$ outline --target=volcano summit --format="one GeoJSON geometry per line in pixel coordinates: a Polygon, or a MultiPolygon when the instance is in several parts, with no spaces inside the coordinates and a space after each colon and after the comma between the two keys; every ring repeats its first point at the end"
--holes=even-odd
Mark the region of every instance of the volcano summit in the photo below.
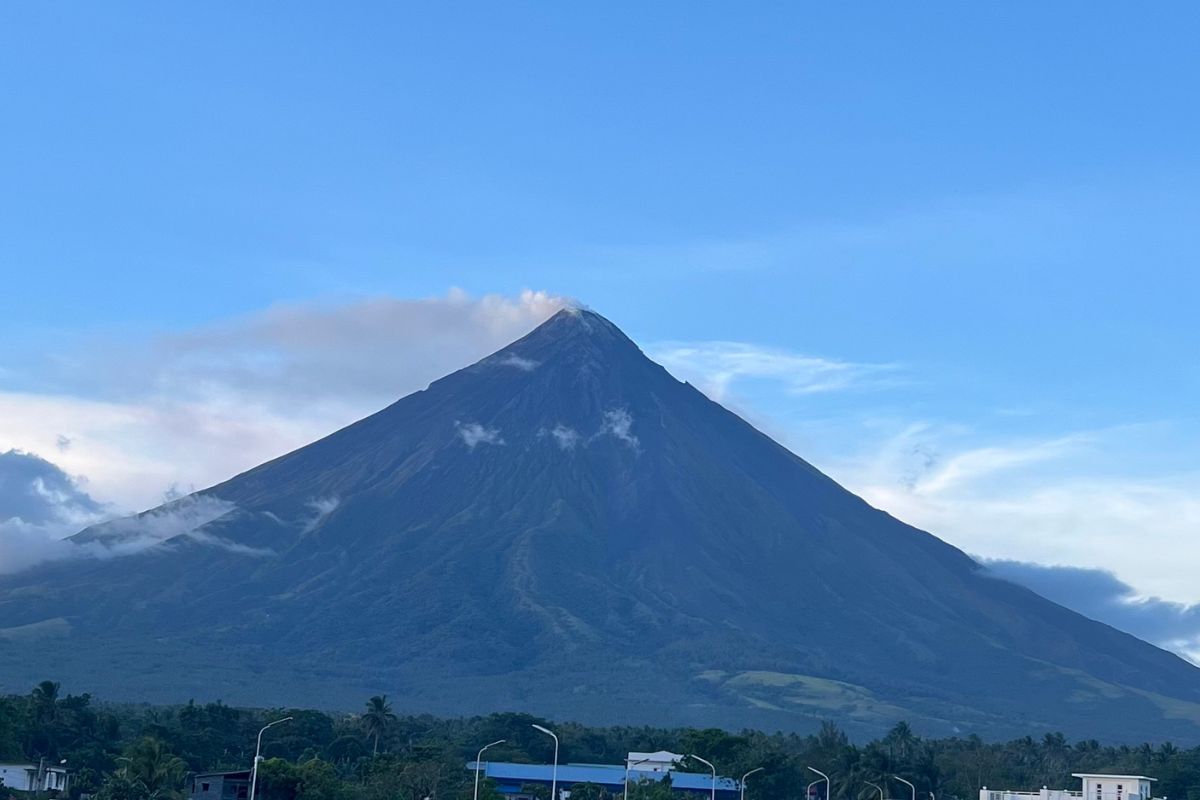
{"type": "Polygon", "coordinates": [[[357,706],[366,694],[387,691],[406,709],[460,715],[509,708],[589,722],[709,724],[806,730],[829,718],[860,734],[876,734],[902,718],[926,733],[974,732],[993,737],[1058,730],[1080,738],[1200,741],[1200,672],[1184,660],[993,577],[961,551],[866,504],[808,464],[649,359],[609,321],[590,311],[563,310],[516,343],[334,434],[210,488],[136,517],[95,526],[73,537],[82,552],[128,555],[68,559],[0,579],[0,683],[13,690],[48,676],[117,699],[357,706]],[[153,530],[154,546],[131,546],[153,530]]]}

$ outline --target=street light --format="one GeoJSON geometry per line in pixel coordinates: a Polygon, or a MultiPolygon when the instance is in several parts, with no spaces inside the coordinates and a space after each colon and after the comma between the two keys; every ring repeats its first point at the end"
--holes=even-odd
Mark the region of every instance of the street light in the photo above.
{"type": "MultiPolygon", "coordinates": [[[[826,784],[827,789],[826,794],[826,800],[832,800],[830,779],[826,774],[810,766],[805,768],[820,776],[826,784]]],[[[814,784],[820,781],[813,781],[814,784]]]]}
{"type": "Polygon", "coordinates": [[[880,800],[885,800],[884,791],[882,787],[876,784],[869,781],[863,781],[868,785],[878,790],[879,792],[880,800]]]}
{"type": "Polygon", "coordinates": [[[715,800],[716,780],[716,770],[713,764],[700,756],[693,754],[690,756],[703,763],[708,766],[712,772],[712,778],[710,794],[711,800],[715,800]]]}
{"type": "Polygon", "coordinates": [[[626,763],[624,781],[624,785],[623,800],[628,800],[629,780],[629,775],[631,767],[652,760],[651,758],[644,758],[631,763],[626,758],[626,763]]]}
{"type": "Polygon", "coordinates": [[[823,781],[819,778],[811,782],[807,785],[805,795],[805,800],[812,800],[812,796],[811,789],[818,783],[823,781]]]}
{"type": "Polygon", "coordinates": [[[744,800],[745,797],[746,781],[749,776],[763,770],[763,767],[759,767],[749,771],[742,776],[740,783],[740,800],[744,800]]]}
{"type": "Polygon", "coordinates": [[[255,756],[252,768],[252,778],[248,800],[254,800],[255,795],[258,763],[261,759],[260,753],[263,733],[268,729],[276,725],[292,720],[294,718],[290,716],[269,723],[260,730],[257,737],[256,750],[255,756]]]}
{"type": "Polygon", "coordinates": [[[915,785],[911,782],[897,775],[892,776],[897,780],[905,784],[910,787],[912,795],[912,800],[916,800],[916,789],[915,785]]]}
{"type": "Polygon", "coordinates": [[[504,743],[506,740],[502,739],[488,744],[483,747],[479,750],[477,755],[474,782],[474,792],[473,796],[474,800],[478,800],[479,779],[480,767],[483,752],[494,746],[504,743]]]}
{"type": "Polygon", "coordinates": [[[554,732],[543,726],[535,723],[532,727],[537,730],[550,736],[554,739],[555,746],[554,755],[554,763],[552,775],[552,785],[551,800],[559,800],[557,793],[557,771],[559,751],[559,740],[557,736],[554,732]]]}

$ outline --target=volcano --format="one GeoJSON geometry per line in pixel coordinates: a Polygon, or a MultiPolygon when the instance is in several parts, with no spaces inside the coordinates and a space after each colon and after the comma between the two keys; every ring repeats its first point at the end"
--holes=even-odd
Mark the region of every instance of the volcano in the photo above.
{"type": "Polygon", "coordinates": [[[615,325],[593,312],[568,308],[510,346],[338,432],[217,485],[144,514],[95,526],[73,537],[83,555],[0,579],[0,682],[15,691],[47,676],[112,699],[171,701],[218,698],[241,704],[357,708],[368,694],[386,692],[405,710],[457,715],[515,709],[586,722],[713,725],[806,731],[831,718],[858,736],[876,735],[903,718],[925,734],[978,733],[989,738],[1057,731],[1087,739],[1200,741],[1200,671],[1180,658],[997,578],[959,550],[868,505],[809,464],[650,360],[615,325]]]}

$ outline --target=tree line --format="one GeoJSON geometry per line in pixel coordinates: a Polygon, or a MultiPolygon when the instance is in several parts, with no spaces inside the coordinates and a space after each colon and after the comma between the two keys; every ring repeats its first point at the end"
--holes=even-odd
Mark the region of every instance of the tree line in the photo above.
{"type": "MultiPolygon", "coordinates": [[[[561,739],[560,762],[623,764],[628,751],[667,751],[699,754],[716,765],[720,774],[735,778],[762,767],[748,782],[747,800],[804,800],[805,787],[816,777],[809,765],[830,775],[831,800],[876,800],[880,794],[870,783],[883,787],[888,797],[909,800],[910,789],[893,778],[898,775],[916,784],[919,800],[976,800],[980,786],[1037,791],[1039,787],[1076,788],[1071,772],[1137,773],[1157,777],[1156,794],[1176,800],[1200,800],[1200,747],[1185,749],[1170,745],[1105,745],[1093,740],[1070,742],[1059,733],[994,743],[976,737],[922,738],[902,721],[875,742],[855,743],[830,722],[811,734],[635,726],[596,727],[552,721],[519,712],[455,719],[396,714],[386,695],[370,698],[360,713],[333,714],[307,709],[250,709],[210,703],[169,706],[99,703],[88,694],[65,694],[58,683],[44,681],[24,695],[0,696],[0,761],[57,764],[64,759],[71,774],[70,800],[178,800],[184,796],[189,774],[250,768],[257,734],[264,724],[290,715],[291,721],[272,728],[264,737],[257,800],[466,800],[472,796],[472,774],[464,767],[483,743],[506,740],[488,751],[489,760],[548,764],[553,758],[553,742],[531,726],[535,723],[552,727],[561,739]]],[[[632,791],[630,800],[667,800],[669,786],[643,782],[632,791]]],[[[602,786],[582,786],[573,793],[574,800],[613,800],[602,786]]],[[[485,781],[480,798],[499,800],[495,787],[485,781]]],[[[689,771],[706,772],[700,765],[684,765],[689,771]]]]}

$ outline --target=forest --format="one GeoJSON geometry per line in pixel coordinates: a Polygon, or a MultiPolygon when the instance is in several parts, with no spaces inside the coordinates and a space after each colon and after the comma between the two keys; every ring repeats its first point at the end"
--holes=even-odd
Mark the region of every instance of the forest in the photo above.
{"type": "MultiPolygon", "coordinates": [[[[1058,733],[994,743],[975,737],[924,739],[903,721],[875,742],[853,742],[834,725],[825,721],[811,734],[633,726],[593,727],[511,712],[459,719],[396,714],[387,696],[369,697],[357,713],[333,714],[315,710],[234,708],[219,702],[170,706],[104,703],[86,694],[69,694],[56,682],[44,681],[25,694],[0,695],[0,762],[64,763],[71,775],[70,800],[176,800],[185,796],[189,776],[202,771],[248,769],[253,761],[256,736],[266,723],[292,716],[264,734],[257,796],[262,800],[462,800],[472,797],[472,775],[465,767],[484,743],[507,740],[487,752],[489,760],[551,763],[554,743],[531,726],[536,723],[553,728],[561,740],[560,762],[623,764],[627,752],[666,750],[700,755],[714,763],[721,775],[736,777],[759,767],[763,769],[747,782],[746,800],[802,800],[814,767],[830,775],[832,800],[874,800],[882,786],[888,797],[908,800],[913,792],[893,776],[912,781],[920,800],[975,800],[980,786],[1035,791],[1041,787],[1077,788],[1071,772],[1113,772],[1156,776],[1155,795],[1180,800],[1200,800],[1200,748],[1178,748],[1170,744],[1105,744],[1092,740],[1070,742],[1058,733]]],[[[665,800],[670,788],[647,781],[634,787],[630,800],[665,800]]],[[[600,786],[580,786],[572,793],[575,800],[607,800],[607,792],[600,786]]],[[[479,797],[494,800],[500,795],[485,782],[479,797]]],[[[705,772],[704,767],[684,764],[689,771],[705,772]]]]}

